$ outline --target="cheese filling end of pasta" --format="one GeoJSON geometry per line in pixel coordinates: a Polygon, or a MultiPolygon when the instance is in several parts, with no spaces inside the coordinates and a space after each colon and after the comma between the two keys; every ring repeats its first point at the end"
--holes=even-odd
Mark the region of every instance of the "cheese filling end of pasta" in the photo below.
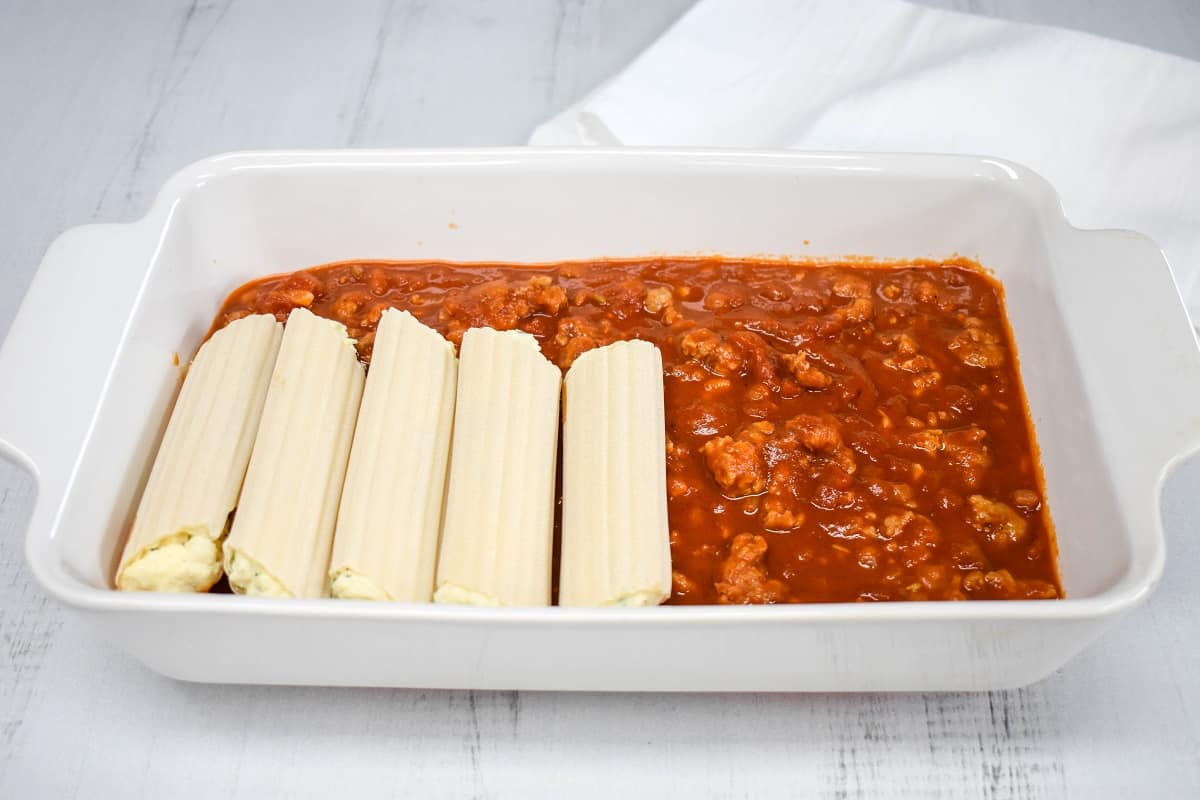
{"type": "Polygon", "coordinates": [[[284,597],[289,598],[295,596],[276,577],[272,575],[256,560],[235,549],[230,551],[227,558],[226,571],[231,589],[236,593],[249,596],[272,597],[284,597]]]}
{"type": "Polygon", "coordinates": [[[609,605],[624,607],[633,607],[656,606],[662,604],[670,594],[656,589],[646,589],[625,594],[614,599],[609,605]]]}
{"type": "Polygon", "coordinates": [[[222,556],[220,542],[199,531],[181,530],[157,540],[128,561],[117,577],[116,583],[119,590],[182,593],[206,592],[220,579],[222,572],[222,556]]]}
{"type": "Polygon", "coordinates": [[[330,589],[330,595],[335,598],[357,600],[382,601],[392,601],[392,597],[364,575],[348,567],[343,567],[331,572],[330,589]]]}
{"type": "Polygon", "coordinates": [[[498,598],[482,593],[468,589],[455,583],[445,583],[437,589],[434,595],[434,602],[443,604],[485,606],[500,606],[501,603],[498,598]]]}

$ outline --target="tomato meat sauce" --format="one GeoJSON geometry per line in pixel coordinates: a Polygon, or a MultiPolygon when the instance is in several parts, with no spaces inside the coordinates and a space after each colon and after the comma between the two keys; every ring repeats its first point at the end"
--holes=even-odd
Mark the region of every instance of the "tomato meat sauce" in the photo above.
{"type": "Polygon", "coordinates": [[[999,286],[970,261],[812,264],[726,259],[665,259],[528,265],[379,262],[342,262],[258,280],[233,291],[214,322],[214,330],[250,313],[271,313],[282,321],[299,305],[345,324],[369,364],[376,323],[388,307],[405,309],[458,345],[468,328],[520,329],[536,336],[545,355],[565,370],[583,352],[621,339],[645,339],[659,346],[664,364],[667,480],[673,575],[672,604],[1059,598],[1054,542],[1032,432],[999,286]]]}

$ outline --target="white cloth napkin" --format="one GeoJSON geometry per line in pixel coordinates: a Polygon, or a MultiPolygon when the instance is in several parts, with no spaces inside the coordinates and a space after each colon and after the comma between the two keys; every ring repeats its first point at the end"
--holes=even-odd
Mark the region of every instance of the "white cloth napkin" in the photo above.
{"type": "Polygon", "coordinates": [[[1061,193],[1068,218],[1080,228],[1129,228],[1150,235],[1166,252],[1194,320],[1200,322],[1200,63],[1080,33],[928,9],[892,0],[702,0],[633,63],[586,98],[534,131],[530,144],[677,145],[969,153],[995,155],[1024,164],[1045,176],[1061,193]]]}

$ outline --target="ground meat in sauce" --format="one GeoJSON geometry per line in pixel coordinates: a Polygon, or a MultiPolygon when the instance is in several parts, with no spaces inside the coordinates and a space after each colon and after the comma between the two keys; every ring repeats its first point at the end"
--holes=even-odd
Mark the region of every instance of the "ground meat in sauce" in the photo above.
{"type": "Polygon", "coordinates": [[[725,604],[775,603],[786,600],[786,586],[782,581],[770,578],[763,563],[768,547],[766,540],[760,535],[741,533],[731,541],[729,553],[721,566],[721,578],[715,585],[718,603],[725,604]]]}
{"type": "Polygon", "coordinates": [[[546,355],[564,369],[584,352],[621,339],[640,338],[654,342],[663,354],[667,432],[667,478],[674,603],[759,603],[886,600],[1051,598],[1059,596],[1050,528],[999,291],[990,279],[966,261],[909,265],[809,265],[713,259],[516,265],[360,262],[317,267],[248,284],[229,295],[213,329],[249,313],[270,313],[282,320],[298,306],[345,323],[368,363],[378,319],[386,307],[404,308],[457,344],[470,326],[525,330],[537,337],[546,355]]]}

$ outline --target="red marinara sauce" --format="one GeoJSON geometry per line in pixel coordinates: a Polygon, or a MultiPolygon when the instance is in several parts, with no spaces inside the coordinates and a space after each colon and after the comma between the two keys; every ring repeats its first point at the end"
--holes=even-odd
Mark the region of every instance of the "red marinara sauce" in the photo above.
{"type": "Polygon", "coordinates": [[[470,326],[525,330],[538,338],[544,354],[565,370],[587,349],[633,337],[658,345],[664,363],[668,499],[674,584],[670,603],[768,603],[896,600],[1052,598],[1061,596],[1052,528],[1045,505],[1039,464],[999,285],[970,261],[812,264],[728,259],[657,259],[529,265],[375,262],[336,263],[254,281],[231,293],[214,322],[214,330],[249,313],[271,313],[282,321],[298,305],[346,324],[368,363],[377,321],[386,307],[404,308],[457,344],[470,326]]]}

